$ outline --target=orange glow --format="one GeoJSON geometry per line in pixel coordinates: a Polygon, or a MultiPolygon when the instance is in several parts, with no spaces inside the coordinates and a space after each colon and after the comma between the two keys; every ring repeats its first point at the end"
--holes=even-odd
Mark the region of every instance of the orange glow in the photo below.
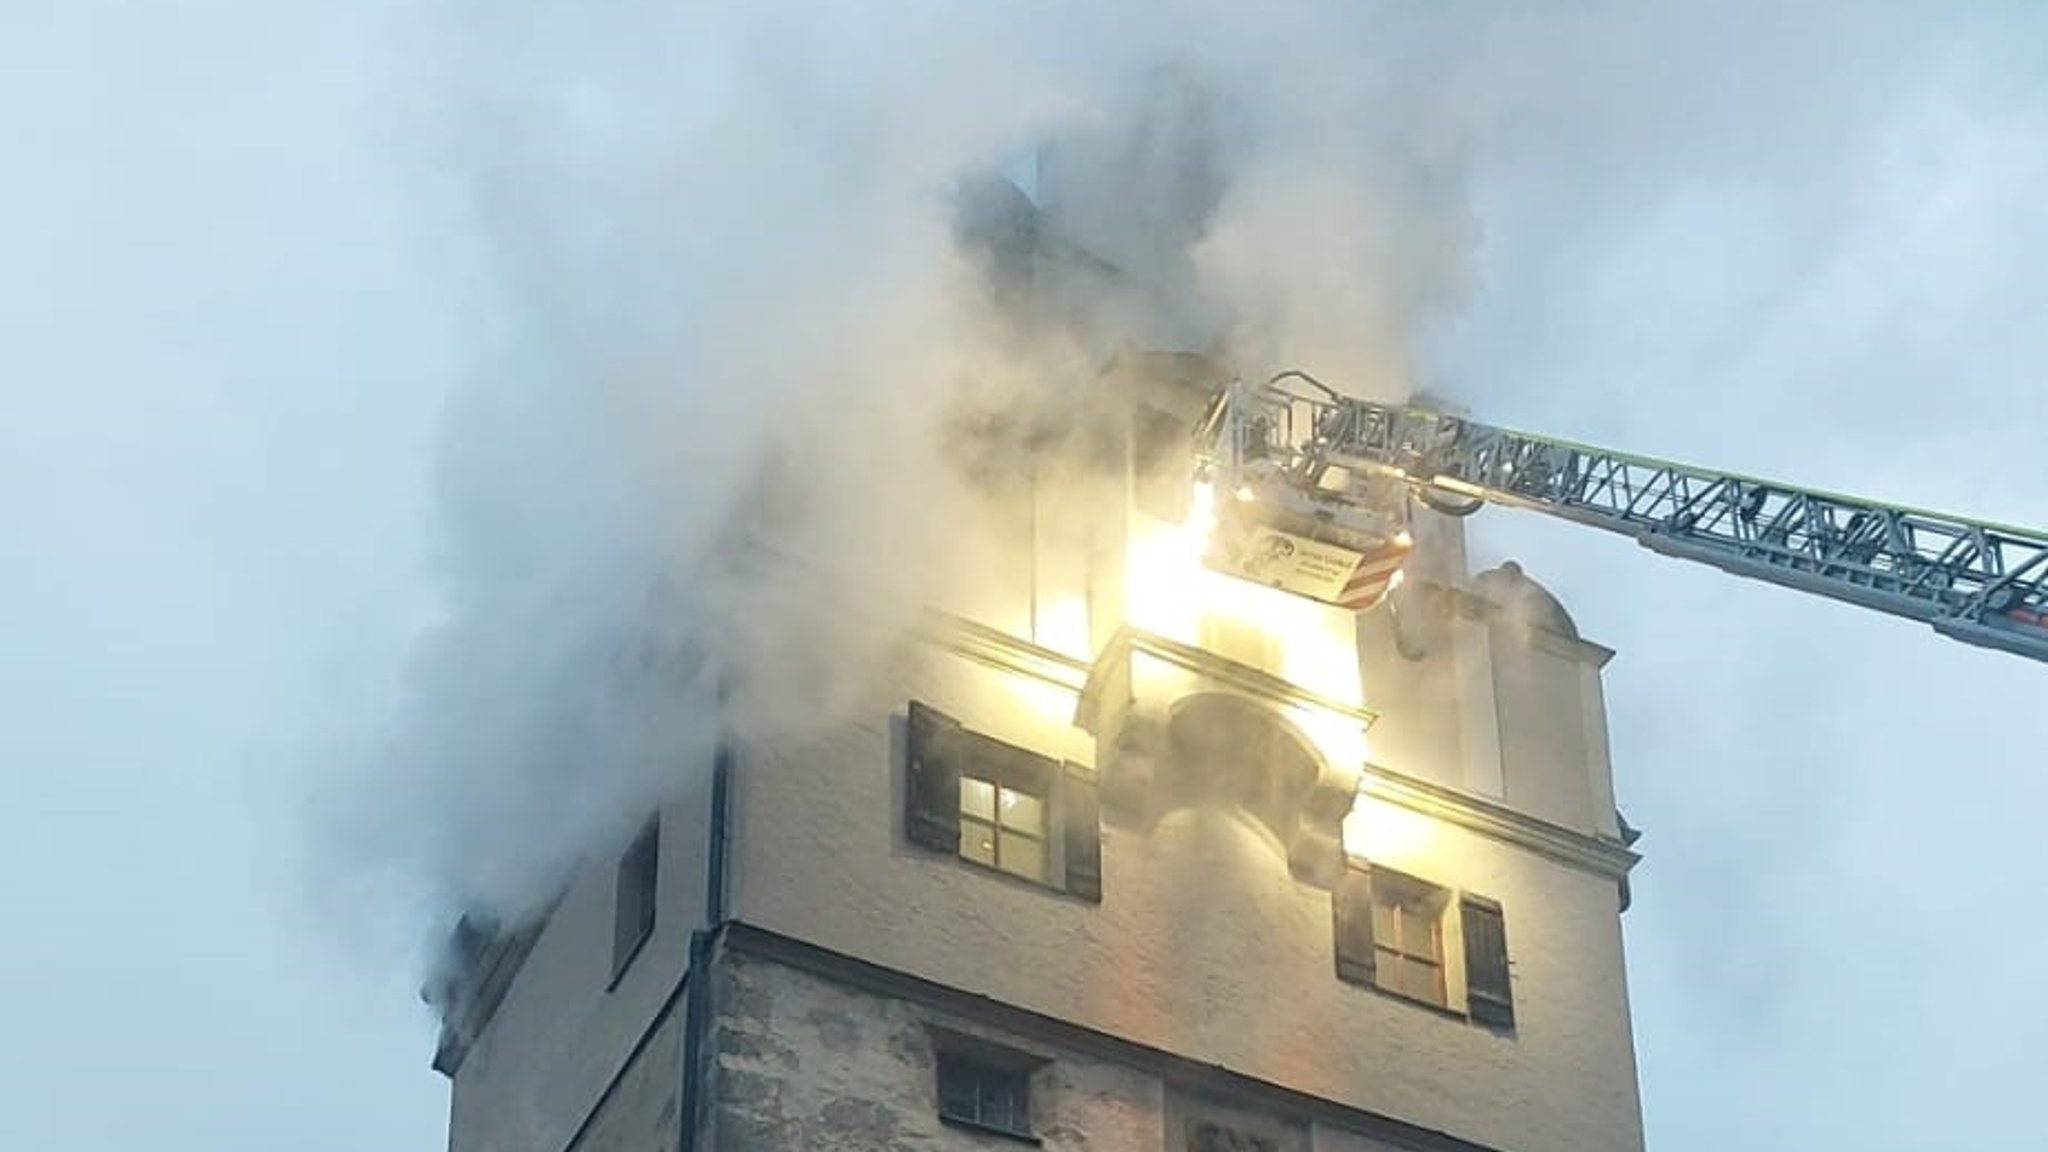
{"type": "Polygon", "coordinates": [[[1300,686],[1352,705],[1361,702],[1353,617],[1351,612],[1217,573],[1202,564],[1202,554],[1215,524],[1215,494],[1211,484],[1196,484],[1188,520],[1183,525],[1142,520],[1134,526],[1127,558],[1129,620],[1136,626],[1188,644],[1202,644],[1204,620],[1222,620],[1255,628],[1271,636],[1278,651],[1278,666],[1266,669],[1300,686]]]}
{"type": "Polygon", "coordinates": [[[1078,692],[1074,689],[1030,676],[1015,675],[1004,677],[1004,684],[1020,705],[1031,714],[1050,724],[1062,727],[1073,725],[1078,704],[1078,692]]]}
{"type": "Polygon", "coordinates": [[[1039,605],[1034,626],[1035,639],[1038,644],[1066,655],[1086,659],[1092,656],[1088,607],[1080,595],[1060,595],[1039,605]]]}
{"type": "Polygon", "coordinates": [[[1344,845],[1347,852],[1399,870],[1428,870],[1432,854],[1442,849],[1438,829],[1430,818],[1414,811],[1361,792],[1343,826],[1344,845]]]}

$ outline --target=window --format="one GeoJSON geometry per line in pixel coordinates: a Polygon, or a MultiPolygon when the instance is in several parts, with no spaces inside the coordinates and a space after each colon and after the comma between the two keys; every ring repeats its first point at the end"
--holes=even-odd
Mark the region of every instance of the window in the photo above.
{"type": "Polygon", "coordinates": [[[1333,895],[1337,971],[1341,979],[1373,986],[1438,1007],[1447,1005],[1441,924],[1448,897],[1442,889],[1384,869],[1354,868],[1348,871],[1333,895]]]}
{"type": "Polygon", "coordinates": [[[1093,901],[1101,899],[1100,815],[1094,773],[963,728],[956,720],[917,701],[908,710],[904,826],[907,839],[918,846],[957,857],[1093,901]]]}
{"type": "Polygon", "coordinates": [[[625,851],[618,864],[615,891],[614,949],[612,980],[616,982],[651,935],[655,920],[659,845],[659,816],[658,812],[642,829],[625,851]]]}
{"type": "Polygon", "coordinates": [[[1354,862],[1333,893],[1336,966],[1339,979],[1375,987],[1415,1001],[1455,1010],[1448,949],[1462,949],[1465,1014],[1472,1022],[1507,1031],[1514,1027],[1512,993],[1502,910],[1495,901],[1470,893],[1459,895],[1456,938],[1446,936],[1452,894],[1441,888],[1383,868],[1368,869],[1354,862]]]}
{"type": "Polygon", "coordinates": [[[1273,1138],[1225,1126],[1209,1120],[1194,1120],[1187,1125],[1186,1152],[1280,1152],[1280,1143],[1273,1138]]]}
{"type": "Polygon", "coordinates": [[[1168,1084],[1165,1099],[1167,1152],[1309,1152],[1311,1145],[1309,1126],[1298,1119],[1275,1113],[1252,1101],[1220,1097],[1204,1092],[1190,1092],[1168,1084]]]}
{"type": "Polygon", "coordinates": [[[1371,910],[1375,956],[1375,979],[1380,987],[1426,1002],[1443,1006],[1446,1002],[1441,924],[1444,901],[1443,891],[1383,872],[1374,877],[1371,910]]]}
{"type": "Polygon", "coordinates": [[[1017,1136],[1031,1136],[1030,1091],[1030,1069],[1027,1063],[1001,1061],[942,1049],[937,1054],[938,1110],[942,1119],[1017,1136]]]}
{"type": "Polygon", "coordinates": [[[1042,883],[1049,880],[1048,824],[1046,798],[1011,785],[963,774],[960,781],[960,854],[967,859],[1042,883]]]}

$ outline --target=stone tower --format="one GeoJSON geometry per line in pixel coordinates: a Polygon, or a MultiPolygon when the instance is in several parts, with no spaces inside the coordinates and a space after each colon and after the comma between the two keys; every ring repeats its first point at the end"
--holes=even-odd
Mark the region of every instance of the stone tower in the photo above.
{"type": "MultiPolygon", "coordinates": [[[[1198,564],[1205,493],[1190,481],[1183,438],[1218,372],[1201,356],[1123,355],[1099,384],[1114,434],[1089,441],[1090,467],[996,497],[1016,526],[990,580],[929,612],[889,666],[872,669],[864,715],[817,737],[726,748],[623,849],[583,867],[542,920],[514,933],[461,933],[462,972],[439,996],[446,1026],[436,1065],[452,1079],[451,1152],[1004,1148],[1272,1152],[1639,1150],[1642,1135],[1619,922],[1632,855],[1612,795],[1599,673],[1610,652],[1582,638],[1559,603],[1513,565],[1468,576],[1456,521],[1419,522],[1417,559],[1396,604],[1361,616],[1213,575],[1198,564]]],[[[1049,227],[1105,265],[1141,270],[1178,249],[1132,241],[1129,224],[1069,208],[1047,189],[1016,189],[1023,201],[991,214],[1029,234],[1025,257],[1042,260],[1049,227]]],[[[1077,307],[1088,286],[1014,265],[1043,308],[1077,307]]],[[[1200,324],[1190,308],[1168,315],[1168,327],[1200,324]]],[[[1068,205],[1087,183],[1069,167],[1068,205]]]]}

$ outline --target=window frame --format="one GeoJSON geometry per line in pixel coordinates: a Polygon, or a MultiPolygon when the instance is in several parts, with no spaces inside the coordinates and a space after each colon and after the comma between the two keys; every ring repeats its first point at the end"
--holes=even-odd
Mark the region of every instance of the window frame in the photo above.
{"type": "Polygon", "coordinates": [[[904,715],[901,794],[903,835],[909,844],[1021,883],[1098,904],[1102,902],[1102,816],[1096,771],[1074,762],[1057,759],[964,727],[959,721],[920,700],[910,700],[904,715]],[[1044,827],[1032,837],[1042,844],[1045,859],[1044,874],[1035,877],[985,861],[969,853],[966,831],[989,827],[990,821],[966,818],[963,780],[976,780],[1038,799],[1044,814],[1044,827]]]}
{"type": "Polygon", "coordinates": [[[1490,897],[1435,883],[1351,855],[1344,874],[1331,889],[1334,972],[1339,980],[1510,1038],[1515,1034],[1512,960],[1508,950],[1502,906],[1490,897]],[[1401,977],[1410,964],[1427,963],[1427,957],[1412,956],[1403,941],[1381,942],[1375,908],[1420,903],[1429,909],[1438,954],[1435,963],[1441,998],[1416,995],[1401,977]],[[1475,931],[1475,920],[1486,921],[1475,931]]]}
{"type": "Polygon", "coordinates": [[[1283,1152],[1282,1142],[1272,1135],[1233,1125],[1205,1116],[1189,1117],[1184,1125],[1184,1152],[1283,1152]]]}
{"type": "Polygon", "coordinates": [[[941,1122],[1034,1144],[1041,1143],[1033,1124],[1033,1100],[1032,1083],[1039,1061],[1021,1053],[1005,1051],[985,1043],[967,1044],[941,1041],[935,1045],[933,1081],[935,1112],[941,1122]],[[1009,1123],[999,1122],[985,1106],[984,1096],[991,1088],[1006,1091],[1009,1123]],[[971,1111],[957,1109],[958,1092],[948,1092],[948,1077],[966,1077],[973,1104],[971,1111]]]}
{"type": "Polygon", "coordinates": [[[960,857],[968,862],[1037,884],[1055,888],[1055,808],[1055,797],[1021,784],[978,774],[968,766],[960,774],[960,857]],[[1036,844],[1040,866],[1034,875],[1005,864],[1003,847],[1006,834],[1036,844]],[[1028,797],[1037,803],[1039,816],[1035,831],[1005,821],[1005,794],[1028,797]],[[967,795],[970,784],[985,785],[990,791],[991,817],[985,819],[969,809],[967,795]],[[983,830],[989,834],[989,858],[984,860],[969,851],[970,838],[983,830]]]}
{"type": "Polygon", "coordinates": [[[1369,874],[1369,915],[1373,916],[1374,987],[1432,1007],[1451,1010],[1445,918],[1452,896],[1449,890],[1409,875],[1375,867],[1369,874]],[[1433,974],[1434,995],[1423,996],[1410,989],[1391,970],[1404,974],[1424,967],[1433,974]],[[1430,956],[1411,949],[1405,939],[1407,924],[1416,919],[1426,922],[1430,956]],[[1383,939],[1378,918],[1384,908],[1398,938],[1391,943],[1383,939]]]}

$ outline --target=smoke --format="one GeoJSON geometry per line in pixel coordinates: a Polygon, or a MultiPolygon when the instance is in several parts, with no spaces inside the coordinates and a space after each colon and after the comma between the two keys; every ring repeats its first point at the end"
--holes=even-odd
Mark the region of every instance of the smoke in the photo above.
{"type": "MultiPolygon", "coordinates": [[[[1604,208],[1655,203],[1675,178],[1778,166],[1848,153],[1871,96],[1853,84],[1788,100],[1806,56],[1778,39],[1743,45],[1744,84],[1731,79],[1736,47],[1713,19],[1601,3],[1560,14],[1488,14],[1468,5],[1171,2],[1132,12],[1087,5],[774,3],[526,3],[441,9],[410,58],[419,80],[411,145],[444,169],[473,324],[466,378],[442,420],[437,481],[441,526],[439,614],[414,654],[407,695],[360,804],[395,872],[439,905],[522,909],[543,898],[580,854],[624,833],[649,802],[692,783],[722,722],[746,737],[830,723],[915,606],[991,562],[981,494],[1018,450],[1083,412],[1093,370],[1120,344],[1223,352],[1251,372],[1301,364],[1355,393],[1393,398],[1436,376],[1445,324],[1480,296],[1481,202],[1529,244],[1517,203],[1596,222],[1604,208]],[[1790,127],[1752,140],[1747,128],[1775,116],[1790,127]]],[[[1801,17],[1800,36],[1836,36],[1881,61],[1900,49],[1852,9],[1824,6],[1801,17]]],[[[1793,187],[1779,205],[1821,249],[1840,176],[1793,187]]]]}
{"type": "Polygon", "coordinates": [[[474,334],[467,381],[447,406],[439,444],[440,596],[357,820],[375,823],[394,870],[441,908],[480,905],[512,916],[542,900],[579,855],[622,835],[651,801],[696,782],[722,722],[744,737],[827,723],[914,608],[978,561],[976,503],[1012,431],[1059,428],[1105,356],[1121,345],[1230,351],[1259,366],[1298,356],[1362,390],[1397,393],[1415,373],[1415,336],[1464,295],[1475,232],[1459,188],[1455,150],[1405,114],[1381,73],[1402,47],[1369,5],[1305,4],[1277,13],[1203,2],[1108,14],[1091,6],[790,4],[531,3],[481,12],[458,6],[414,58],[424,96],[415,147],[442,159],[457,198],[474,334]]]}
{"type": "MultiPolygon", "coordinates": [[[[1598,3],[1558,16],[1485,14],[1467,5],[1169,3],[1133,13],[1084,5],[804,4],[527,3],[443,9],[411,57],[420,88],[412,146],[444,170],[473,326],[465,381],[445,410],[438,453],[440,610],[412,659],[406,697],[361,804],[396,872],[444,909],[481,904],[513,914],[545,897],[579,855],[624,835],[648,803],[697,782],[722,723],[744,738],[831,724],[917,606],[1002,563],[1001,531],[982,499],[1026,469],[1034,446],[1073,428],[1095,369],[1120,345],[1222,352],[1250,373],[1299,364],[1357,394],[1396,398],[1437,376],[1446,323],[1480,297],[1483,202],[1528,245],[1515,204],[1541,204],[1596,237],[1601,206],[1654,204],[1675,179],[1806,161],[1784,138],[1814,138],[1847,155],[1870,96],[1854,85],[1786,102],[1787,135],[1744,136],[1784,95],[1802,56],[1773,40],[1746,49],[1748,84],[1734,84],[1713,22],[1598,3]],[[1653,176],[1615,167],[1616,155],[1640,155],[1653,176]],[[1660,86],[1652,60],[1690,69],[1660,86]],[[1617,97],[1684,90],[1685,100],[1617,97]]],[[[1809,247],[1823,248],[1841,176],[1793,186],[1773,206],[1809,247]]],[[[1829,8],[1802,18],[1807,32],[1894,52],[1853,10],[1829,8]]]]}

